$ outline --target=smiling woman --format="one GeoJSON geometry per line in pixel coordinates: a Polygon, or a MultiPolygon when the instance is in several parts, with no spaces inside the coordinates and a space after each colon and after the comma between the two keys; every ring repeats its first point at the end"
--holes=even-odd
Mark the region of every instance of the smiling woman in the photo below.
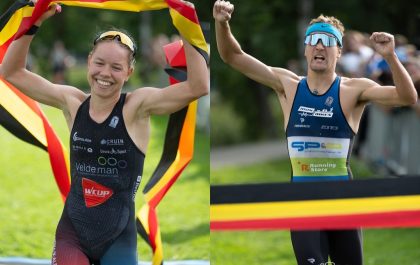
{"type": "MultiPolygon", "coordinates": [[[[119,40],[121,40],[120,35],[126,37],[132,44],[133,42],[128,36],[121,32],[113,31],[112,34],[95,40],[93,49],[88,58],[88,81],[91,88],[91,93],[99,96],[103,98],[111,97],[119,94],[122,87],[129,78],[133,72],[135,59],[134,58],[134,47],[133,50],[119,40]]],[[[92,117],[96,122],[101,123],[106,119],[107,115],[99,110],[98,113],[90,113],[92,117]]],[[[109,31],[101,34],[102,35],[109,34],[109,31]]],[[[112,107],[115,104],[111,104],[112,107]]],[[[93,111],[96,110],[94,107],[93,111]]]]}
{"type": "Polygon", "coordinates": [[[56,232],[52,263],[60,265],[79,264],[121,264],[132,265],[137,264],[137,233],[136,229],[134,199],[143,175],[143,164],[149,141],[151,114],[170,114],[183,108],[196,99],[208,93],[208,72],[205,58],[185,40],[184,46],[187,69],[187,76],[186,80],[161,89],[150,87],[137,89],[130,93],[120,93],[123,87],[133,73],[137,48],[133,39],[126,33],[120,30],[111,30],[100,33],[94,42],[94,46],[88,57],[87,76],[90,87],[90,94],[85,93],[73,86],[54,84],[40,76],[25,69],[26,57],[31,43],[37,30],[46,19],[61,11],[58,5],[53,4],[48,9],[23,36],[12,43],[6,53],[0,71],[2,76],[25,94],[40,102],[57,108],[63,111],[70,132],[70,156],[71,186],[56,232]]]}

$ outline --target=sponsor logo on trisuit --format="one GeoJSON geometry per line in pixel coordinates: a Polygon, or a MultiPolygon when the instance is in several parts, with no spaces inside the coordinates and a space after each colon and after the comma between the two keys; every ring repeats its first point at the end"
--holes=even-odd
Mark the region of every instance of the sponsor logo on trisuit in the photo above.
{"type": "Polygon", "coordinates": [[[107,201],[113,194],[113,190],[98,183],[94,181],[84,178],[82,180],[82,185],[84,198],[86,207],[90,208],[91,207],[97,206],[107,201]]]}
{"type": "Polygon", "coordinates": [[[101,145],[115,146],[124,145],[124,140],[122,139],[102,139],[100,142],[101,145]]]}
{"type": "Polygon", "coordinates": [[[73,135],[73,141],[75,142],[79,141],[89,143],[93,142],[92,141],[92,140],[88,138],[79,137],[77,134],[79,133],[77,132],[76,131],[73,135]]]}
{"type": "Polygon", "coordinates": [[[341,143],[327,142],[304,141],[303,141],[294,141],[291,143],[291,147],[295,149],[299,152],[301,152],[308,149],[324,149],[339,150],[343,147],[341,143]]]}
{"type": "Polygon", "coordinates": [[[302,172],[328,172],[329,169],[335,169],[337,166],[337,164],[333,163],[315,163],[305,164],[298,161],[298,163],[299,165],[300,163],[302,172]]]}
{"type": "Polygon", "coordinates": [[[332,118],[334,113],[333,114],[333,110],[332,106],[328,111],[327,109],[317,110],[317,109],[304,106],[300,106],[298,110],[299,113],[298,114],[302,117],[312,117],[310,116],[321,118],[332,118]]]}
{"type": "Polygon", "coordinates": [[[110,122],[109,125],[110,127],[115,128],[116,128],[116,125],[117,127],[119,121],[119,117],[117,116],[113,116],[113,117],[110,122]]]}
{"type": "Polygon", "coordinates": [[[329,107],[331,107],[332,104],[334,100],[333,97],[330,96],[326,99],[325,104],[326,105],[329,107]]]}

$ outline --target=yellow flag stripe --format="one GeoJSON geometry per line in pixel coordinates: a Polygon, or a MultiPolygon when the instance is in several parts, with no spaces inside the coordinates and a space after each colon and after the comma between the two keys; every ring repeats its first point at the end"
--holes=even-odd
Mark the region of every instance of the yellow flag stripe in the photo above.
{"type": "Polygon", "coordinates": [[[0,93],[1,95],[0,100],[0,104],[17,120],[41,143],[45,146],[47,146],[47,142],[43,123],[42,119],[12,91],[8,87],[3,81],[4,80],[0,79],[0,93]]]}
{"type": "MultiPolygon", "coordinates": [[[[100,3],[98,2],[65,1],[54,1],[55,3],[59,3],[70,6],[97,8],[136,12],[148,10],[156,10],[161,9],[168,8],[167,2],[160,0],[149,0],[145,1],[141,0],[137,0],[135,1],[108,1],[100,3]]],[[[191,44],[203,50],[207,53],[209,53],[208,47],[201,29],[199,24],[193,22],[178,12],[177,10],[170,8],[169,10],[172,17],[174,25],[191,44]]]]}
{"type": "Polygon", "coordinates": [[[4,27],[2,31],[0,31],[0,46],[2,45],[11,38],[12,38],[15,33],[16,33],[20,26],[22,19],[26,17],[30,17],[32,14],[34,7],[26,6],[17,10],[12,16],[4,27]]]}
{"type": "Polygon", "coordinates": [[[161,234],[159,226],[157,228],[155,240],[156,247],[152,258],[152,265],[161,265],[163,261],[163,248],[161,238],[161,234]]]}
{"type": "Polygon", "coordinates": [[[183,156],[188,158],[191,159],[193,155],[194,148],[195,130],[196,122],[197,104],[197,100],[190,103],[188,109],[183,127],[181,137],[180,135],[179,149],[183,156]]]}
{"type": "Polygon", "coordinates": [[[197,101],[193,101],[195,102],[190,103],[182,130],[181,137],[178,150],[176,157],[174,161],[159,181],[144,195],[146,200],[146,201],[150,201],[157,193],[161,191],[164,186],[173,178],[177,171],[183,166],[190,161],[193,151],[193,143],[194,135],[195,121],[194,123],[196,117],[197,101]]]}
{"type": "Polygon", "coordinates": [[[174,9],[169,9],[170,13],[173,20],[173,23],[175,26],[179,31],[192,45],[197,47],[203,50],[208,54],[209,52],[208,47],[206,42],[202,31],[200,25],[193,22],[182,15],[176,10],[174,9]]]}
{"type": "Polygon", "coordinates": [[[71,1],[53,1],[56,3],[60,3],[69,6],[87,7],[92,8],[99,8],[116,10],[125,11],[129,11],[136,12],[150,10],[156,10],[161,9],[169,7],[166,2],[161,0],[137,0],[135,1],[108,1],[100,3],[101,2],[93,2],[71,1]]]}
{"type": "Polygon", "coordinates": [[[147,233],[148,234],[150,234],[149,222],[148,221],[149,210],[149,206],[148,204],[144,204],[138,213],[137,216],[143,225],[143,227],[147,233]]]}
{"type": "Polygon", "coordinates": [[[405,211],[420,210],[420,195],[411,195],[407,196],[396,196],[368,198],[344,199],[322,200],[279,202],[257,203],[229,204],[212,205],[210,211],[211,221],[217,221],[242,220],[263,219],[284,218],[316,217],[333,215],[334,216],[341,215],[362,214],[398,211],[405,211]]]}

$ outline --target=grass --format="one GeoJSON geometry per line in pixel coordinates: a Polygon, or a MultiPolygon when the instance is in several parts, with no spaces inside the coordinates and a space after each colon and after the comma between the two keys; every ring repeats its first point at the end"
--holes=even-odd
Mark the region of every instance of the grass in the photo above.
{"type": "MultiPolygon", "coordinates": [[[[236,231],[232,232],[211,232],[211,265],[257,264],[272,265],[287,265],[296,264],[289,233],[288,231],[236,231]]],[[[388,265],[401,264],[420,265],[420,229],[367,229],[363,231],[364,265],[388,265]]],[[[290,175],[290,162],[286,159],[261,163],[248,166],[234,167],[228,167],[215,170],[211,170],[211,184],[248,183],[281,182],[289,181],[290,175]]],[[[351,166],[356,179],[369,178],[376,175],[361,161],[353,159],[351,166]]]]}
{"type": "MultiPolygon", "coordinates": [[[[224,167],[224,168],[211,171],[211,185],[217,185],[233,183],[237,184],[252,183],[282,182],[289,182],[291,174],[291,165],[288,159],[284,159],[282,160],[269,161],[267,162],[254,164],[240,168],[236,167],[224,167]],[[264,171],[264,174],[260,173],[264,171]]],[[[351,159],[351,168],[355,179],[360,179],[369,178],[376,175],[368,168],[366,164],[361,161],[356,159],[351,159]]]]}
{"type": "MultiPolygon", "coordinates": [[[[0,145],[3,150],[0,155],[0,256],[21,256],[35,258],[49,258],[51,254],[56,226],[60,217],[63,205],[51,172],[47,152],[19,140],[1,127],[0,132],[0,145]]],[[[198,259],[209,260],[209,246],[210,242],[209,231],[209,136],[198,132],[195,141],[195,154],[193,160],[159,205],[158,212],[163,244],[164,256],[165,260],[198,259]]],[[[160,158],[166,126],[167,117],[154,117],[152,121],[152,134],[146,158],[142,184],[138,190],[141,191],[151,175],[160,158]]],[[[45,112],[65,145],[68,146],[69,133],[61,112],[52,108],[44,107],[45,112]]],[[[151,251],[148,245],[139,237],[138,244],[140,260],[151,260],[151,251]]],[[[140,208],[144,201],[139,191],[136,201],[136,209],[140,208]]]]}
{"type": "MultiPolygon", "coordinates": [[[[248,232],[211,232],[211,265],[218,265],[257,264],[272,265],[287,265],[296,264],[290,239],[290,232],[282,231],[250,231],[248,232]]],[[[364,265],[388,265],[401,264],[420,265],[420,255],[419,251],[420,245],[420,229],[371,229],[363,231],[364,265]]]]}

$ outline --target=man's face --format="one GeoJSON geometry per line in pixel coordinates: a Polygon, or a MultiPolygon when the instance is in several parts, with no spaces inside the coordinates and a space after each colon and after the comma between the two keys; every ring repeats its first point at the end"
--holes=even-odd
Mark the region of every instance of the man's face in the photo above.
{"type": "Polygon", "coordinates": [[[127,81],[133,70],[129,64],[129,51],[113,40],[108,42],[102,42],[97,44],[97,46],[89,57],[88,62],[88,80],[91,87],[91,92],[102,96],[106,96],[120,91],[125,81],[127,81]]]}
{"type": "MultiPolygon", "coordinates": [[[[336,64],[338,59],[341,55],[341,48],[337,45],[328,47],[326,42],[324,46],[324,42],[320,39],[314,42],[313,41],[306,44],[305,49],[305,56],[307,60],[308,65],[308,69],[315,72],[335,71],[336,64]]],[[[326,33],[321,33],[332,37],[334,37],[326,33]]]]}

